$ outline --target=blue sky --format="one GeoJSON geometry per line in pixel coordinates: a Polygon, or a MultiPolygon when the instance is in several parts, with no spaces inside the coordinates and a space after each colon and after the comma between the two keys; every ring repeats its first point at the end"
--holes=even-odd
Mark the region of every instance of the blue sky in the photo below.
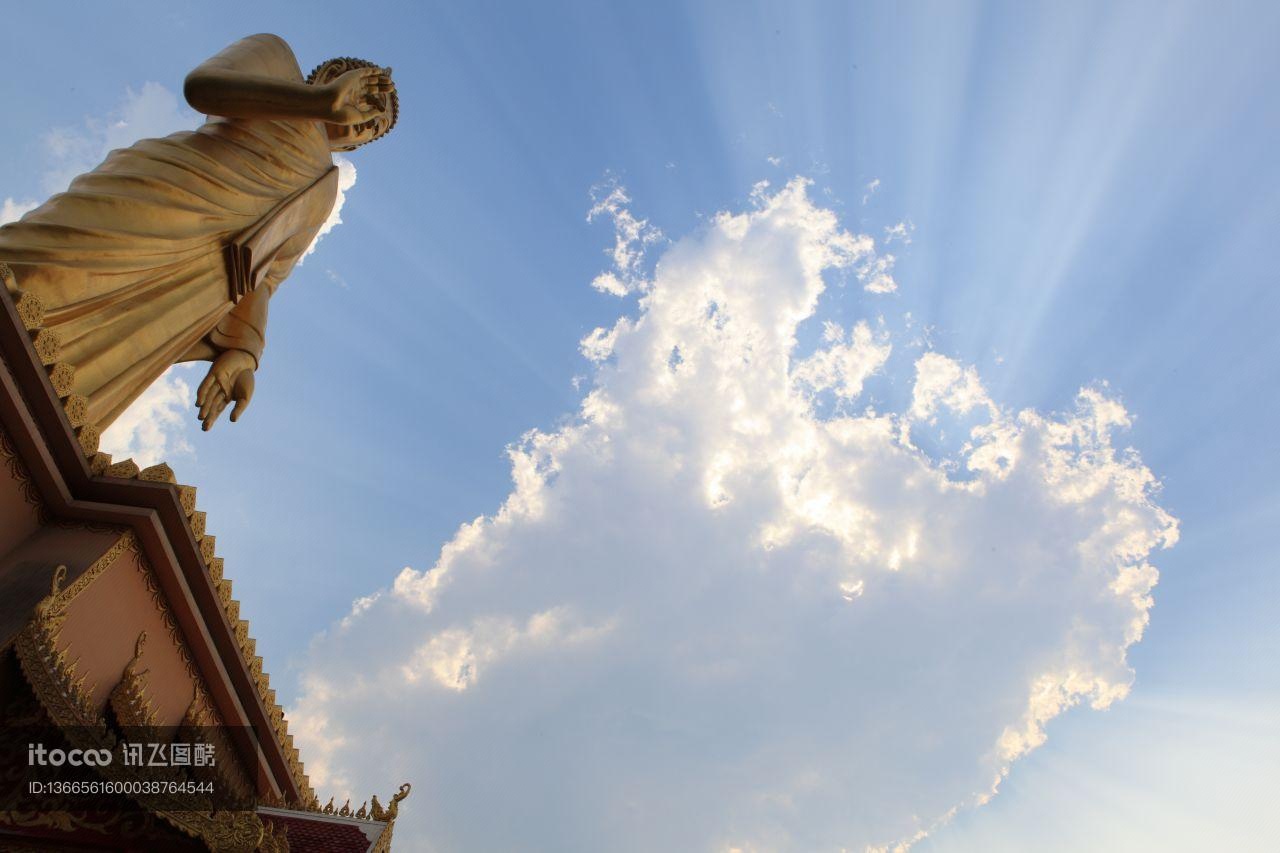
{"type": "MultiPolygon", "coordinates": [[[[42,199],[69,161],[50,140],[74,139],[91,152],[149,82],[178,93],[186,71],[237,37],[264,30],[285,36],[305,69],[332,55],[357,55],[393,66],[401,95],[401,121],[391,137],[351,156],[359,174],[336,227],[279,292],[254,402],[240,423],[170,435],[191,447],[169,458],[182,479],[194,483],[280,696],[293,706],[330,647],[312,638],[349,613],[353,601],[390,587],[405,565],[426,572],[463,522],[495,513],[513,490],[508,448],[530,429],[563,430],[600,374],[578,349],[583,336],[643,309],[590,287],[615,239],[608,215],[587,222],[592,188],[611,180],[627,189],[630,210],[666,234],[645,263],[712,227],[717,210],[748,211],[754,184],[809,177],[811,202],[894,256],[895,292],[875,297],[832,272],[816,313],[798,327],[799,355],[820,346],[822,319],[849,326],[863,318],[899,343],[852,410],[901,410],[912,403],[912,363],[927,349],[976,368],[991,398],[1010,411],[1069,412],[1078,389],[1103,381],[1133,419],[1116,447],[1132,446],[1163,487],[1155,501],[1180,522],[1180,542],[1150,557],[1161,573],[1145,636],[1127,651],[1135,676],[1131,695],[1100,713],[1077,707],[1047,724],[1048,742],[1016,762],[999,795],[921,840],[917,850],[1275,848],[1280,830],[1260,815],[1280,791],[1273,721],[1280,702],[1273,531],[1280,515],[1275,446],[1277,352],[1274,232],[1280,219],[1280,169],[1276,165],[1279,9],[1267,3],[504,3],[347,5],[159,3],[17,5],[5,13],[3,97],[11,117],[0,173],[0,199],[42,199]],[[884,239],[901,222],[911,241],[884,239]]],[[[529,849],[573,849],[569,816],[526,837],[529,849]]],[[[936,458],[956,451],[956,436],[916,437],[920,452],[936,458]]],[[[793,828],[756,847],[806,849],[809,837],[793,828]]],[[[389,790],[401,780],[351,772],[361,786],[389,790]]],[[[850,837],[851,848],[891,839],[850,837]]]]}

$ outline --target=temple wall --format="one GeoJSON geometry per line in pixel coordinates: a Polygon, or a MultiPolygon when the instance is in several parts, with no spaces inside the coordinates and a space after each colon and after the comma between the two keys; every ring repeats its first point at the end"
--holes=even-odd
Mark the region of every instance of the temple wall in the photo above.
{"type": "Polygon", "coordinates": [[[109,528],[94,528],[50,524],[33,530],[0,557],[0,643],[5,643],[24,626],[36,603],[48,593],[55,568],[61,564],[67,568],[64,587],[72,586],[101,559],[123,537],[123,531],[109,528]]]}
{"type": "Polygon", "coordinates": [[[105,706],[111,690],[119,680],[126,664],[133,658],[139,633],[145,631],[147,636],[139,666],[147,671],[147,693],[160,725],[178,725],[192,700],[194,685],[177,638],[177,629],[169,627],[164,601],[142,557],[133,548],[125,548],[69,603],[60,636],[61,647],[74,659],[79,658],[80,672],[89,672],[90,697],[100,708],[105,706]]]}
{"type": "Polygon", "coordinates": [[[36,500],[30,491],[31,487],[21,462],[12,449],[7,436],[0,429],[0,555],[5,554],[39,527],[38,509],[36,500]]]}

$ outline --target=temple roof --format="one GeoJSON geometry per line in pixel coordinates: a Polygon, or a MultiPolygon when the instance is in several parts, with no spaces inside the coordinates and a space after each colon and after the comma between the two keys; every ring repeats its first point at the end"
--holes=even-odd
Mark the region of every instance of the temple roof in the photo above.
{"type": "Polygon", "coordinates": [[[283,802],[314,807],[316,801],[281,708],[236,599],[203,512],[197,509],[195,487],[180,484],[168,464],[142,468],[131,460],[116,461],[98,450],[99,431],[85,420],[86,401],[72,392],[75,367],[59,358],[60,343],[54,333],[42,327],[44,309],[37,298],[21,292],[8,267],[0,263],[0,350],[8,370],[0,372],[0,420],[38,495],[55,515],[91,524],[114,524],[131,528],[146,555],[198,667],[209,681],[210,696],[226,725],[249,725],[273,736],[262,740],[262,754],[256,757],[283,802]]]}
{"type": "Polygon", "coordinates": [[[368,853],[374,851],[390,825],[389,821],[379,821],[297,810],[291,810],[262,807],[257,810],[259,817],[279,835],[283,831],[291,848],[319,853],[368,853]]]}

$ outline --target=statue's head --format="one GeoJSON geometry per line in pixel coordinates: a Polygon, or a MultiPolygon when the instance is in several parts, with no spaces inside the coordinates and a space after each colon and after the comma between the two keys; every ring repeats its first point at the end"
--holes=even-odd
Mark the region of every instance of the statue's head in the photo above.
{"type": "MultiPolygon", "coordinates": [[[[382,137],[393,128],[398,118],[398,95],[394,90],[370,97],[378,109],[367,121],[354,125],[326,124],[326,130],[332,150],[349,151],[382,137]]],[[[379,67],[373,62],[350,57],[337,57],[320,64],[310,74],[307,79],[308,84],[323,85],[354,69],[379,67]]]]}

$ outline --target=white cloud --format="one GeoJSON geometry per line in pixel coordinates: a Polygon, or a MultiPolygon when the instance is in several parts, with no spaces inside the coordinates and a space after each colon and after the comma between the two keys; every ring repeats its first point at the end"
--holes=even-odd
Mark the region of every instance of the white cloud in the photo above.
{"type": "Polygon", "coordinates": [[[20,219],[24,214],[38,206],[38,202],[31,200],[16,200],[11,197],[6,197],[0,207],[0,225],[20,219]]]}
{"type": "Polygon", "coordinates": [[[188,381],[198,364],[184,363],[172,367],[145,391],[101,436],[100,449],[111,454],[117,462],[131,457],[139,466],[145,467],[162,462],[171,462],[177,457],[193,453],[188,439],[190,424],[195,421],[194,392],[188,381]]]}
{"type": "Polygon", "coordinates": [[[867,292],[878,294],[887,294],[897,290],[897,284],[891,272],[896,259],[894,255],[885,253],[868,258],[857,267],[856,274],[867,292]]]}
{"type": "Polygon", "coordinates": [[[866,321],[862,319],[852,328],[846,344],[844,330],[837,324],[827,321],[824,325],[824,340],[828,345],[794,366],[791,375],[792,381],[799,386],[807,386],[815,393],[832,389],[841,400],[852,401],[861,394],[864,382],[883,367],[893,349],[886,332],[876,335],[866,321]]]}
{"type": "Polygon", "coordinates": [[[829,327],[818,353],[796,358],[796,329],[820,311],[824,270],[865,266],[875,255],[870,238],[845,232],[798,180],[773,193],[758,186],[751,211],[716,216],[704,231],[666,248],[633,316],[593,335],[594,382],[576,417],[551,432],[532,431],[509,450],[514,486],[499,510],[463,525],[428,571],[405,568],[390,587],[358,599],[348,616],[315,642],[292,715],[312,779],[342,800],[410,778],[422,795],[405,806],[397,843],[407,849],[636,850],[861,850],[917,841],[960,809],[984,803],[1016,758],[1043,741],[1048,720],[1081,700],[1100,708],[1125,695],[1133,678],[1125,650],[1143,634],[1156,576],[1149,554],[1176,541],[1176,522],[1154,503],[1157,483],[1135,454],[1112,443],[1129,416],[1102,388],[1086,388],[1063,414],[1007,410],[991,399],[975,370],[935,352],[912,359],[869,323],[829,327]],[[819,414],[812,396],[826,390],[852,401],[876,371],[910,382],[915,390],[905,411],[819,414]],[[962,418],[971,424],[956,458],[937,462],[921,448],[928,436],[962,418]]]}
{"type": "Polygon", "coordinates": [[[887,245],[895,240],[899,241],[905,245],[909,245],[912,241],[912,235],[915,229],[914,224],[909,220],[903,220],[891,226],[885,227],[885,244],[887,245]]]}
{"type": "Polygon", "coordinates": [[[579,342],[580,351],[589,361],[600,362],[605,360],[611,356],[618,334],[629,326],[629,321],[622,317],[612,329],[596,328],[579,342]]]}
{"type": "Polygon", "coordinates": [[[866,184],[864,190],[864,194],[862,198],[862,204],[866,205],[870,199],[880,187],[881,183],[880,178],[875,178],[866,184]]]}
{"type": "Polygon", "coordinates": [[[937,353],[929,352],[921,356],[915,364],[916,376],[913,389],[910,413],[914,420],[933,420],[940,407],[944,407],[958,414],[966,414],[980,406],[986,407],[993,417],[999,412],[988,397],[975,368],[971,367],[964,368],[951,359],[937,353]]]}
{"type": "MultiPolygon", "coordinates": [[[[335,154],[333,160],[339,171],[338,179],[339,183],[337,195],[332,210],[310,245],[299,260],[300,265],[309,255],[314,252],[319,241],[335,227],[343,222],[340,215],[345,202],[346,194],[355,184],[357,179],[357,172],[354,163],[341,154],[335,154]]],[[[330,279],[338,281],[332,271],[328,271],[330,279]]],[[[340,285],[346,287],[345,281],[340,285]]]]}
{"type": "Polygon", "coordinates": [[[589,223],[602,216],[607,216],[614,225],[615,239],[611,254],[613,269],[599,274],[592,282],[592,286],[599,291],[621,297],[647,289],[648,283],[641,268],[647,247],[662,240],[662,232],[646,220],[634,218],[627,206],[631,202],[625,190],[615,179],[611,178],[591,189],[592,206],[586,219],[589,223]]]}
{"type": "MultiPolygon", "coordinates": [[[[434,635],[419,647],[402,667],[403,678],[410,684],[428,677],[447,689],[461,691],[473,685],[480,676],[484,666],[522,648],[536,648],[592,640],[608,632],[612,626],[608,624],[597,626],[572,626],[566,607],[559,607],[531,615],[522,629],[507,618],[482,619],[468,628],[452,628],[434,635]]],[[[353,610],[365,604],[362,599],[357,601],[353,610]]]]}

